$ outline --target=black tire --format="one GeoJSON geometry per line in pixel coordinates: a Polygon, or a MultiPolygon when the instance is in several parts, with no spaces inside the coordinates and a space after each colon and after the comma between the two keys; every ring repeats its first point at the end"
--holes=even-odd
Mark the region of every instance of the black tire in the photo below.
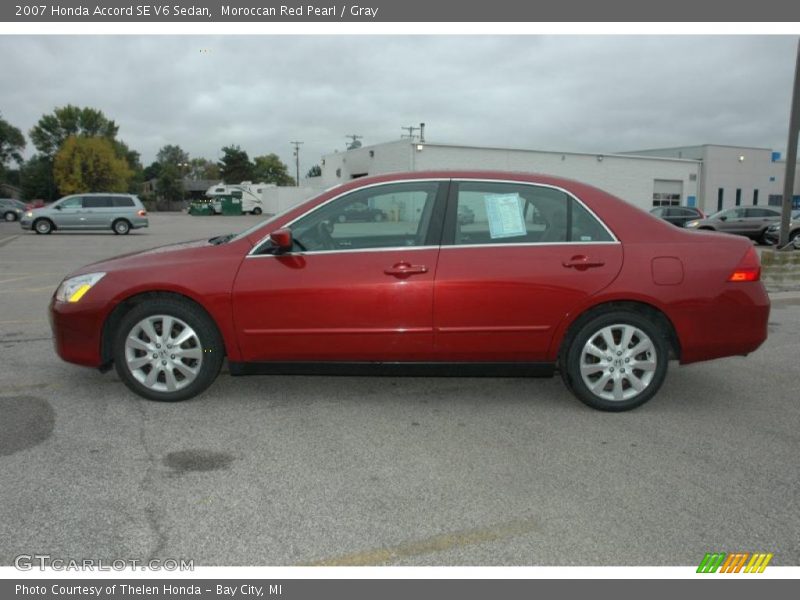
{"type": "Polygon", "coordinates": [[[50,220],[45,218],[41,218],[34,222],[33,226],[34,230],[37,234],[44,234],[42,235],[50,234],[53,230],[53,224],[50,220]]]}
{"type": "Polygon", "coordinates": [[[252,214],[257,216],[262,214],[262,211],[260,207],[256,207],[251,211],[252,213],[252,214]]]}
{"type": "Polygon", "coordinates": [[[161,298],[143,302],[132,309],[124,316],[115,335],[112,351],[116,372],[128,388],[138,395],[150,400],[169,402],[183,401],[198,395],[209,387],[218,376],[225,354],[223,341],[215,324],[203,309],[189,301],[178,298],[161,298]],[[199,341],[199,347],[202,351],[202,359],[199,366],[199,371],[194,380],[185,387],[174,392],[154,390],[148,387],[134,376],[126,360],[126,339],[145,318],[163,315],[182,321],[194,330],[199,341]]]}
{"type": "MultiPolygon", "coordinates": [[[[609,310],[576,322],[560,359],[560,371],[566,385],[577,398],[587,405],[598,410],[616,412],[630,410],[644,404],[658,392],[666,376],[669,357],[669,346],[666,333],[661,325],[651,318],[641,313],[616,309],[609,310]],[[599,391],[593,391],[587,384],[581,372],[583,361],[591,362],[593,354],[583,352],[589,341],[594,339],[602,346],[601,331],[610,327],[614,342],[622,342],[616,337],[626,325],[649,338],[652,348],[646,356],[641,352],[631,356],[633,363],[626,361],[625,351],[606,348],[602,352],[610,351],[608,357],[597,358],[598,364],[608,358],[613,360],[604,363],[608,368],[598,366],[594,372],[586,376],[599,385],[603,378],[611,377],[599,391]],[[643,370],[629,368],[631,364],[644,364],[643,357],[656,362],[651,377],[643,370]],[[618,378],[621,393],[630,396],[622,399],[607,398],[615,392],[618,378]],[[635,380],[641,384],[643,378],[649,378],[642,390],[637,393],[630,381],[635,380]],[[627,375],[620,375],[624,373],[627,365],[627,375]]],[[[641,338],[635,334],[627,348],[633,351],[641,338]]]]}
{"type": "Polygon", "coordinates": [[[112,229],[115,234],[122,235],[126,235],[130,232],[131,226],[130,222],[125,219],[116,219],[112,224],[112,229]]]}
{"type": "Polygon", "coordinates": [[[6,222],[13,222],[17,220],[17,216],[15,212],[11,211],[6,211],[8,212],[4,213],[3,217],[6,222]]]}

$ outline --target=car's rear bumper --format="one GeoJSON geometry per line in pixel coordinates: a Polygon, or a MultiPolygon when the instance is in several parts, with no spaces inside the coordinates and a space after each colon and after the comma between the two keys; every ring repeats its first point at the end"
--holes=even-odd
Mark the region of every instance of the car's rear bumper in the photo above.
{"type": "Polygon", "coordinates": [[[689,363],[729,356],[746,355],[758,349],[767,338],[770,301],[762,282],[729,283],[724,292],[709,302],[693,303],[673,309],[671,315],[681,343],[681,363],[689,363]]]}
{"type": "Polygon", "coordinates": [[[56,353],[65,361],[91,367],[101,367],[101,340],[104,315],[101,305],[81,302],[77,303],[58,302],[52,297],[49,309],[49,316],[56,353]]]}

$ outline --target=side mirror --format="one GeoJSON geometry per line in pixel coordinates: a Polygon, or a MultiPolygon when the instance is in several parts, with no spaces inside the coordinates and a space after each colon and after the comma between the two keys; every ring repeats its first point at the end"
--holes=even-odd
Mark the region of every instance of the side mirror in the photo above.
{"type": "Polygon", "coordinates": [[[726,221],[728,217],[724,215],[723,215],[718,218],[722,221],[726,221]]]}
{"type": "Polygon", "coordinates": [[[274,247],[280,251],[291,251],[293,244],[293,239],[291,230],[287,228],[282,228],[272,232],[270,235],[270,240],[274,247]]]}
{"type": "Polygon", "coordinates": [[[55,205],[51,208],[53,208],[57,210],[62,210],[62,207],[59,205],[55,205]]]}

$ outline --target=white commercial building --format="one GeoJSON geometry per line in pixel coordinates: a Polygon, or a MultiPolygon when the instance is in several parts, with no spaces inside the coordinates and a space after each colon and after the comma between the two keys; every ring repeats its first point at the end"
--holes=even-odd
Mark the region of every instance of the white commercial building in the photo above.
{"type": "Polygon", "coordinates": [[[695,159],[668,157],[578,153],[478,147],[416,142],[406,139],[325,155],[322,166],[322,184],[328,186],[364,176],[406,171],[480,169],[540,173],[578,180],[598,187],[645,209],[664,204],[696,205],[701,162],[695,159]]]}
{"type": "MultiPolygon", "coordinates": [[[[643,209],[664,205],[696,206],[708,214],[730,206],[780,204],[785,166],[778,153],[768,149],[715,145],[704,145],[601,154],[561,152],[426,143],[405,139],[324,155],[322,162],[321,186],[326,187],[364,176],[406,171],[480,169],[531,172],[570,178],[599,187],[643,209]]],[[[800,176],[795,183],[795,203],[800,202],[800,176]]]]}
{"type": "MultiPolygon", "coordinates": [[[[705,144],[705,145],[634,151],[629,154],[636,155],[695,159],[702,163],[700,182],[698,189],[699,205],[706,213],[734,206],[779,205],[781,201],[786,164],[780,157],[780,154],[769,149],[705,144]]],[[[800,183],[796,178],[794,196],[798,194],[800,183]]]]}

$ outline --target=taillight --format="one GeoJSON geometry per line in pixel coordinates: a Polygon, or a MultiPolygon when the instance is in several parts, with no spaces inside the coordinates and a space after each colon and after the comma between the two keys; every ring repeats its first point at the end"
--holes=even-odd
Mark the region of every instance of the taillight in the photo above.
{"type": "Polygon", "coordinates": [[[145,210],[139,210],[138,212],[138,216],[143,217],[147,214],[145,210]]]}
{"type": "Polygon", "coordinates": [[[758,255],[754,248],[750,247],[728,279],[729,282],[750,282],[759,280],[761,267],[758,255]]]}

